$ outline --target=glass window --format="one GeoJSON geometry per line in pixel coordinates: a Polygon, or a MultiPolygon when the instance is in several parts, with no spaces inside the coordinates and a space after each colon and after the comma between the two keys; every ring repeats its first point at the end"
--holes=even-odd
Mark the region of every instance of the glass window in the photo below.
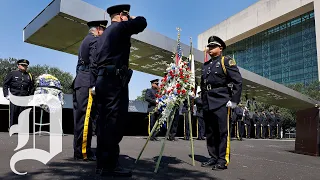
{"type": "Polygon", "coordinates": [[[224,53],[232,57],[233,53],[239,66],[243,68],[258,74],[276,82],[284,84],[300,83],[304,83],[318,80],[318,70],[317,55],[316,42],[315,27],[314,12],[312,11],[298,17],[273,27],[229,46],[224,53]]]}

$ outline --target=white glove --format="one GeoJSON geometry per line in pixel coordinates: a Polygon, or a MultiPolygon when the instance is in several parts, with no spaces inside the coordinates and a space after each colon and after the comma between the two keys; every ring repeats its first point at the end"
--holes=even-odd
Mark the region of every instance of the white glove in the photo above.
{"type": "Polygon", "coordinates": [[[5,98],[8,100],[10,100],[10,96],[8,94],[5,98]]]}
{"type": "Polygon", "coordinates": [[[253,125],[256,127],[256,124],[253,125]]]}
{"type": "Polygon", "coordinates": [[[268,128],[270,126],[268,123],[268,128]]]}
{"type": "Polygon", "coordinates": [[[232,102],[229,100],[226,105],[226,107],[231,107],[232,109],[236,107],[238,105],[236,103],[232,102]]]}
{"type": "Polygon", "coordinates": [[[95,87],[96,86],[92,87],[91,91],[92,95],[96,95],[95,88],[95,87]]]}

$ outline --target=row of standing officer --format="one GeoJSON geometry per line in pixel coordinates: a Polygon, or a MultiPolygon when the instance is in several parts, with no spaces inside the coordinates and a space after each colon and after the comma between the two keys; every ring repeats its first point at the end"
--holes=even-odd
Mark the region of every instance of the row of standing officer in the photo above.
{"type": "Polygon", "coordinates": [[[281,119],[278,113],[274,114],[273,110],[269,113],[264,111],[260,112],[259,111],[253,112],[249,112],[247,108],[240,104],[240,106],[237,106],[234,110],[234,112],[232,120],[233,127],[235,134],[235,138],[236,136],[238,140],[242,140],[243,137],[248,138],[252,137],[251,136],[251,129],[255,130],[254,131],[254,137],[257,138],[280,138],[281,119]]]}
{"type": "Polygon", "coordinates": [[[137,34],[143,31],[147,25],[146,19],[142,16],[134,17],[129,15],[130,7],[131,6],[126,4],[109,7],[107,11],[111,19],[111,25],[107,26],[107,20],[89,22],[88,25],[92,31],[84,39],[80,47],[78,56],[77,75],[73,84],[74,92],[74,132],[75,136],[74,141],[74,155],[75,159],[91,160],[96,160],[96,173],[105,176],[132,176],[132,172],[121,167],[118,161],[120,150],[119,144],[122,139],[124,127],[127,119],[129,101],[128,90],[128,84],[131,78],[133,71],[128,68],[131,43],[130,41],[133,34],[137,34]],[[92,126],[93,119],[96,119],[97,151],[95,155],[91,150],[92,126]]]}

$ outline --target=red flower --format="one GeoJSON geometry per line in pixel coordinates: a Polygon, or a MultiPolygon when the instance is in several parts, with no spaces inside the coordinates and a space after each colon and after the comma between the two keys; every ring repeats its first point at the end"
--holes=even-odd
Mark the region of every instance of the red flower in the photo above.
{"type": "Polygon", "coordinates": [[[189,81],[187,79],[183,81],[186,83],[189,81]]]}
{"type": "Polygon", "coordinates": [[[180,79],[184,79],[184,76],[182,75],[181,74],[180,79]]]}
{"type": "Polygon", "coordinates": [[[186,78],[189,78],[189,75],[186,75],[186,78]]]}
{"type": "Polygon", "coordinates": [[[176,86],[176,88],[180,88],[182,86],[178,83],[176,86]]]}
{"type": "Polygon", "coordinates": [[[177,93],[180,94],[181,92],[181,90],[177,90],[177,93]]]}
{"type": "Polygon", "coordinates": [[[186,90],[184,88],[182,91],[182,94],[185,94],[186,92],[186,90]]]}

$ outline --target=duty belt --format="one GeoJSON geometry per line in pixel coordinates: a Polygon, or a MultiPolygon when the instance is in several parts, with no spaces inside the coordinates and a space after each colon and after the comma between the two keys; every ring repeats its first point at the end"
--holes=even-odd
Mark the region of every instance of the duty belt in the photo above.
{"type": "Polygon", "coordinates": [[[227,87],[231,89],[232,89],[233,85],[232,83],[228,84],[226,85],[228,86],[222,85],[217,85],[207,84],[205,87],[207,91],[208,89],[208,91],[212,89],[223,87],[227,87]]]}
{"type": "Polygon", "coordinates": [[[89,65],[81,65],[77,67],[77,71],[83,71],[88,72],[89,70],[89,65]]]}
{"type": "Polygon", "coordinates": [[[114,75],[121,76],[125,75],[127,68],[123,68],[119,69],[115,67],[117,66],[113,65],[109,65],[105,66],[99,67],[99,71],[98,76],[109,75],[114,75]]]}

